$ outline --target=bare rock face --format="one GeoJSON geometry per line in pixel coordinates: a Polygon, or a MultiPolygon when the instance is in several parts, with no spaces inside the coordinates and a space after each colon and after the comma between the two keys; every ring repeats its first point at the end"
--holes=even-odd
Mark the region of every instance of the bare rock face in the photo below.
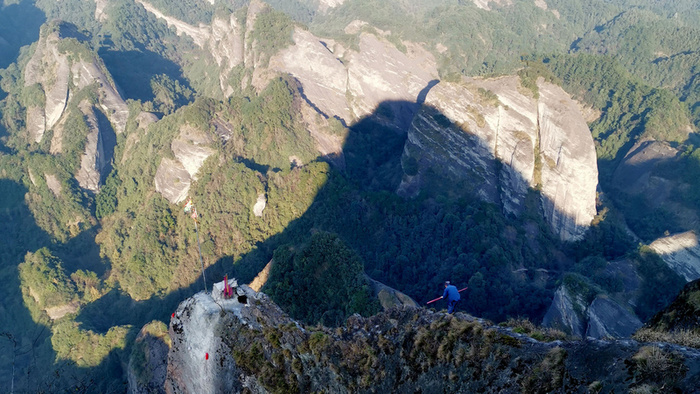
{"type": "Polygon", "coordinates": [[[207,145],[212,142],[204,133],[187,125],[182,125],[179,136],[171,143],[171,149],[176,159],[163,158],[156,173],[155,182],[156,191],[160,192],[164,197],[174,204],[181,202],[186,198],[192,181],[197,179],[197,173],[207,158],[216,151],[207,145]]]}
{"type": "Polygon", "coordinates": [[[398,190],[400,194],[409,196],[419,191],[423,172],[431,167],[439,172],[462,180],[486,201],[501,203],[505,212],[519,214],[523,207],[528,188],[541,187],[541,204],[545,217],[555,232],[564,240],[580,240],[596,213],[595,204],[597,181],[597,164],[592,137],[578,106],[562,89],[547,83],[539,83],[540,98],[536,99],[520,88],[517,77],[505,77],[492,80],[475,80],[461,84],[440,82],[427,93],[426,105],[414,119],[409,131],[403,159],[406,176],[398,190]],[[417,162],[417,170],[408,168],[406,163],[417,162]]]}
{"type": "Polygon", "coordinates": [[[114,129],[117,134],[124,132],[129,112],[128,107],[118,92],[116,87],[107,73],[105,68],[100,59],[94,58],[92,59],[81,59],[81,61],[73,64],[71,68],[71,72],[73,76],[73,85],[79,90],[93,84],[97,84],[99,95],[99,103],[100,107],[112,124],[114,129]]]}
{"type": "Polygon", "coordinates": [[[652,171],[658,163],[672,159],[680,152],[675,148],[671,147],[668,143],[651,140],[645,140],[636,143],[625,156],[620,165],[616,168],[613,179],[613,185],[628,193],[635,194],[644,193],[651,196],[651,199],[657,203],[655,205],[668,198],[668,194],[670,190],[659,182],[653,180],[652,171]]]}
{"type": "Polygon", "coordinates": [[[168,335],[167,327],[161,321],[154,321],[144,326],[140,331],[135,341],[129,362],[127,371],[128,389],[129,394],[147,394],[165,393],[164,385],[167,372],[167,358],[170,347],[170,339],[168,335]]]}
{"type": "Polygon", "coordinates": [[[153,14],[158,18],[164,20],[168,26],[174,28],[178,36],[187,35],[199,46],[204,47],[210,37],[211,31],[209,26],[202,24],[198,26],[193,26],[177,19],[166,15],[148,2],[141,0],[136,0],[136,2],[140,4],[149,12],[153,14]]]}
{"type": "MultiPolygon", "coordinates": [[[[112,123],[116,133],[124,132],[128,115],[128,108],[118,92],[116,87],[100,59],[82,54],[61,53],[58,48],[60,41],[64,39],[58,32],[53,32],[40,40],[34,53],[25,69],[25,86],[40,84],[45,94],[45,106],[44,111],[45,129],[50,129],[57,125],[63,115],[69,100],[72,85],[76,91],[93,84],[97,85],[100,106],[112,123]]],[[[36,113],[32,112],[27,114],[37,118],[27,122],[33,125],[30,129],[31,135],[36,136],[40,133],[41,116],[36,117],[36,113]]]]}
{"type": "Polygon", "coordinates": [[[648,139],[638,142],[631,148],[614,171],[612,185],[617,188],[619,193],[642,197],[646,204],[653,209],[660,208],[673,215],[673,221],[683,229],[690,229],[697,228],[700,223],[700,217],[696,211],[680,203],[674,198],[676,194],[682,191],[689,186],[680,182],[676,179],[665,177],[656,170],[660,164],[677,161],[680,155],[680,151],[666,142],[648,139]]]}
{"type": "MultiPolygon", "coordinates": [[[[337,118],[347,125],[374,112],[381,102],[393,108],[390,122],[403,130],[407,129],[417,109],[417,105],[406,105],[420,100],[421,92],[438,77],[436,61],[431,53],[415,43],[403,42],[404,52],[397,49],[395,45],[384,38],[382,31],[376,34],[364,33],[359,30],[365,22],[357,21],[349,24],[348,31],[359,36],[359,51],[345,48],[332,40],[320,38],[303,29],[296,29],[293,37],[295,44],[282,51],[271,59],[269,66],[280,72],[292,74],[301,84],[300,90],[307,103],[326,119],[337,118]]],[[[322,135],[316,134],[319,145],[323,146],[322,135]]],[[[305,116],[307,123],[311,123],[309,117],[305,116]]]]}
{"type": "MultiPolygon", "coordinates": [[[[642,280],[636,272],[634,262],[626,259],[622,259],[617,261],[608,263],[605,269],[605,275],[619,279],[621,286],[611,295],[599,294],[592,299],[585,300],[580,291],[573,292],[566,284],[559,287],[555,293],[554,298],[543,320],[543,326],[555,328],[580,338],[629,338],[641,325],[641,321],[630,308],[631,305],[637,305],[639,299],[642,280]]],[[[589,285],[580,283],[574,288],[582,288],[589,285]]],[[[586,292],[594,290],[589,288],[586,292]]]]}
{"type": "Polygon", "coordinates": [[[25,86],[29,86],[39,82],[45,93],[45,108],[46,128],[50,129],[56,124],[63,113],[67,103],[68,97],[68,87],[70,72],[70,66],[68,58],[65,54],[60,54],[57,47],[60,39],[58,33],[52,33],[38,43],[34,54],[30,59],[25,69],[25,86]]]}
{"type": "Polygon", "coordinates": [[[185,168],[180,162],[167,158],[163,158],[156,172],[154,183],[156,191],[160,193],[169,201],[174,204],[184,201],[187,196],[191,183],[191,179],[189,174],[185,168]]]}
{"type": "Polygon", "coordinates": [[[150,112],[144,112],[146,111],[142,112],[136,117],[136,121],[138,125],[138,128],[143,130],[147,130],[150,125],[158,121],[158,117],[154,114],[150,112]]]}
{"type": "Polygon", "coordinates": [[[628,338],[637,330],[642,326],[642,322],[632,313],[615,302],[605,297],[597,296],[588,308],[588,323],[587,336],[595,338],[628,338]]]}
{"type": "Polygon", "coordinates": [[[46,119],[44,109],[40,107],[33,106],[28,108],[27,109],[27,122],[26,126],[29,134],[29,140],[37,143],[41,141],[45,132],[46,128],[46,119]]]}
{"type": "Polygon", "coordinates": [[[295,45],[287,48],[271,60],[271,66],[280,71],[290,73],[301,83],[304,97],[318,108],[319,112],[327,117],[337,116],[347,121],[351,120],[350,111],[346,98],[348,78],[348,71],[343,63],[316,37],[306,30],[296,28],[293,37],[295,45]]]}
{"type": "Polygon", "coordinates": [[[651,243],[650,246],[668,265],[672,269],[677,273],[685,278],[689,282],[700,278],[700,246],[697,235],[694,231],[690,231],[681,233],[658,239],[651,243]]]}
{"type": "Polygon", "coordinates": [[[344,0],[319,0],[318,10],[321,12],[325,12],[330,9],[337,7],[341,5],[346,1],[344,0]]]}
{"type": "Polygon", "coordinates": [[[257,217],[262,217],[264,209],[265,209],[267,201],[265,195],[263,194],[259,194],[257,198],[256,202],[253,208],[254,215],[257,217]]]}
{"type": "Polygon", "coordinates": [[[85,117],[89,130],[90,130],[85,145],[85,150],[81,158],[81,165],[75,177],[79,184],[84,189],[95,192],[99,191],[102,170],[107,166],[108,162],[105,154],[97,118],[95,113],[95,109],[87,102],[81,102],[80,107],[81,111],[85,117]]]}
{"type": "Polygon", "coordinates": [[[555,328],[575,337],[581,338],[585,338],[586,332],[586,327],[585,322],[582,316],[587,306],[583,300],[577,297],[571,295],[565,286],[561,286],[555,293],[552,303],[543,320],[543,325],[547,327],[555,328]]]}
{"type": "Polygon", "coordinates": [[[223,282],[217,283],[210,294],[200,293],[180,304],[170,323],[170,333],[172,345],[168,358],[168,377],[165,384],[166,391],[170,393],[198,393],[239,392],[245,387],[259,387],[259,384],[240,379],[238,370],[231,354],[225,351],[225,336],[242,328],[260,330],[265,326],[276,327],[282,323],[289,323],[289,318],[262,293],[256,293],[246,286],[238,286],[235,280],[231,279],[229,283],[233,287],[234,297],[229,299],[222,298],[223,282]]]}
{"type": "Polygon", "coordinates": [[[62,187],[60,182],[56,176],[52,174],[45,174],[45,180],[48,187],[56,197],[60,197],[62,191],[62,187]]]}
{"type": "Polygon", "coordinates": [[[597,162],[595,149],[590,131],[577,104],[558,86],[546,83],[539,83],[538,119],[540,135],[540,155],[542,159],[541,177],[544,213],[553,229],[565,240],[576,240],[581,238],[589,226],[596,213],[595,202],[598,179],[597,162]]]}
{"type": "Polygon", "coordinates": [[[419,307],[419,304],[409,296],[401,292],[382,283],[372,279],[368,276],[365,275],[370,284],[373,294],[379,301],[384,311],[394,308],[415,308],[419,307]]]}
{"type": "MultiPolygon", "coordinates": [[[[434,56],[419,46],[408,43],[406,53],[401,52],[391,43],[384,39],[368,33],[360,34],[359,52],[349,51],[345,54],[348,65],[348,92],[351,97],[349,104],[353,113],[356,118],[371,114],[382,101],[404,101],[415,102],[423,89],[432,81],[438,79],[437,66],[434,56]]],[[[410,115],[406,123],[410,123],[413,114],[410,115]]]]}
{"type": "Polygon", "coordinates": [[[104,22],[108,20],[108,15],[109,14],[105,13],[105,9],[108,3],[108,0],[95,0],[96,6],[94,15],[95,19],[101,22],[104,22]]]}

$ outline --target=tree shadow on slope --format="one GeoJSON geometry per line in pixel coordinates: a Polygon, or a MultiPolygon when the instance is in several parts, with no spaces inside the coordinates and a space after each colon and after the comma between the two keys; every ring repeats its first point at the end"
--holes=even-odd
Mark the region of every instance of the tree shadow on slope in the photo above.
{"type": "Polygon", "coordinates": [[[18,265],[24,261],[24,257],[27,252],[32,252],[49,243],[49,236],[37,226],[31,213],[23,201],[27,190],[23,185],[9,179],[0,179],[0,233],[4,236],[0,250],[0,297],[2,301],[0,308],[0,370],[0,391],[9,392],[13,384],[18,391],[33,387],[35,378],[41,375],[43,368],[53,363],[55,355],[49,341],[50,331],[45,324],[35,322],[24,303],[19,274],[18,265]]]}
{"type": "Polygon", "coordinates": [[[151,84],[153,76],[164,75],[185,85],[185,81],[181,67],[176,63],[156,53],[146,49],[125,51],[118,51],[108,50],[104,46],[98,53],[103,60],[114,80],[123,93],[124,99],[140,100],[144,102],[153,100],[156,96],[151,84]]]}
{"type": "Polygon", "coordinates": [[[46,20],[45,13],[35,6],[33,1],[25,0],[15,4],[10,4],[0,9],[0,68],[5,68],[16,61],[21,47],[32,43],[38,40],[40,27],[46,20]]]}
{"type": "MultiPolygon", "coordinates": [[[[485,202],[477,196],[479,189],[494,181],[477,176],[458,177],[447,175],[448,162],[425,171],[423,184],[416,198],[403,199],[395,193],[405,175],[402,159],[410,122],[397,121],[396,114],[410,113],[410,119],[422,108],[414,102],[382,102],[376,112],[352,125],[343,149],[346,166],[344,171],[334,170],[305,214],[291,223],[284,232],[269,238],[236,263],[226,257],[207,270],[207,278],[220,279],[228,264],[235,263],[231,270],[241,283],[247,283],[269,262],[275,249],[286,244],[301,244],[314,232],[325,231],[337,234],[360,255],[370,276],[404,292],[420,301],[430,299],[442,293],[441,283],[447,279],[472,289],[465,306],[472,313],[496,320],[525,315],[538,321],[550,303],[558,273],[570,263],[559,251],[561,244],[551,233],[542,216],[542,207],[553,207],[553,203],[534,190],[528,191],[523,212],[519,218],[506,216],[499,205],[499,195],[492,196],[494,203],[485,202]]],[[[490,156],[481,159],[496,176],[502,176],[501,168],[506,165],[490,156]]],[[[555,211],[562,219],[562,223],[574,219],[555,211]]],[[[482,143],[476,136],[470,136],[474,145],[482,143]]],[[[515,180],[521,184],[528,184],[523,178],[515,180]]]]}

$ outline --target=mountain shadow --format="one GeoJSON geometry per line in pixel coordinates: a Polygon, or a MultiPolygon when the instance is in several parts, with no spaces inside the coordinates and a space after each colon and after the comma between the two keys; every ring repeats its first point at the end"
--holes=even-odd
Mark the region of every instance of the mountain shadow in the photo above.
{"type": "Polygon", "coordinates": [[[155,96],[150,82],[154,76],[163,74],[180,83],[186,85],[181,68],[178,64],[156,53],[146,49],[125,51],[118,51],[110,50],[106,47],[102,47],[98,54],[105,64],[115,82],[123,94],[124,99],[140,100],[144,102],[153,100],[155,96]]]}
{"type": "Polygon", "coordinates": [[[0,309],[0,392],[12,392],[11,388],[34,388],[34,380],[40,375],[39,371],[53,364],[55,356],[49,340],[50,331],[45,323],[35,322],[29,310],[25,307],[19,274],[18,265],[23,262],[26,252],[33,252],[49,243],[49,236],[37,226],[31,213],[24,202],[24,196],[27,192],[26,187],[12,180],[0,179],[0,232],[3,238],[0,250],[0,295],[2,302],[0,309]]]}
{"type": "MultiPolygon", "coordinates": [[[[271,259],[275,250],[283,246],[304,244],[316,232],[334,233],[355,251],[364,263],[364,270],[369,276],[405,293],[422,303],[442,294],[444,280],[471,288],[464,295],[463,309],[475,315],[496,321],[523,316],[539,321],[551,303],[554,291],[564,273],[574,263],[562,253],[563,245],[552,233],[543,216],[543,207],[556,206],[536,190],[527,190],[520,216],[506,215],[497,197],[494,202],[484,201],[478,191],[489,182],[502,181],[468,174],[455,176],[440,165],[424,168],[424,182],[414,198],[402,198],[395,192],[412,164],[401,162],[409,131],[416,114],[423,110],[444,122],[450,120],[436,109],[427,107],[417,101],[389,101],[380,104],[375,112],[351,125],[343,148],[344,166],[335,166],[337,158],[317,157],[318,161],[332,163],[328,178],[305,213],[293,221],[281,232],[255,245],[252,251],[236,260],[230,256],[223,256],[213,263],[208,262],[205,271],[208,289],[227,274],[242,283],[249,283],[271,259]]],[[[201,275],[189,286],[164,296],[136,302],[118,288],[81,309],[76,319],[82,328],[105,334],[114,325],[131,325],[130,337],[151,320],[169,321],[169,316],[181,301],[204,289],[201,275]]],[[[510,168],[491,154],[479,158],[488,168],[474,171],[476,175],[490,171],[498,175],[510,168]]],[[[469,134],[468,145],[484,143],[477,136],[469,134]]],[[[255,171],[275,171],[265,166],[248,166],[255,171]]],[[[345,316],[332,313],[336,325],[342,323],[345,316]]],[[[515,179],[516,183],[529,184],[523,179],[515,179]]],[[[320,305],[305,305],[306,308],[320,308],[320,305]]]]}
{"type": "Polygon", "coordinates": [[[21,47],[35,42],[39,39],[40,27],[46,20],[44,12],[39,9],[34,5],[34,1],[25,0],[15,4],[11,4],[0,8],[0,68],[5,68],[16,61],[21,47]]]}
{"type": "MultiPolygon", "coordinates": [[[[547,197],[534,190],[527,192],[523,210],[518,217],[505,215],[497,195],[491,204],[478,196],[479,189],[494,181],[473,176],[453,176],[439,166],[425,169],[425,181],[415,198],[402,198],[395,193],[405,175],[406,165],[402,160],[408,130],[416,113],[426,107],[417,102],[389,101],[380,104],[375,112],[351,125],[343,149],[344,169],[336,167],[308,210],[280,233],[257,245],[254,250],[236,262],[226,256],[206,270],[209,281],[221,280],[225,272],[246,284],[271,260],[274,250],[283,245],[304,243],[314,231],[334,232],[362,257],[368,275],[421,301],[440,295],[442,281],[449,279],[456,283],[473,288],[464,305],[470,313],[499,321],[509,317],[527,316],[539,321],[551,302],[553,291],[561,274],[572,262],[560,252],[563,244],[553,235],[543,217],[543,207],[551,207],[563,222],[575,220],[560,212],[547,197]]],[[[502,174],[498,169],[509,166],[491,155],[482,159],[493,173],[502,174]]],[[[470,136],[474,144],[484,143],[475,136],[470,136]]],[[[524,178],[512,183],[529,184],[524,178]]],[[[447,118],[432,107],[436,115],[447,118]]]]}

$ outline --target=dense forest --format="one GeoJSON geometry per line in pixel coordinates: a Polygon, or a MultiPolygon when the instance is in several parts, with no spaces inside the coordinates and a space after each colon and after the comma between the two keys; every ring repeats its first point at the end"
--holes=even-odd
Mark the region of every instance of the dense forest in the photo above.
{"type": "MultiPolygon", "coordinates": [[[[126,366],[137,334],[145,324],[161,327],[179,302],[202,289],[200,251],[209,285],[228,275],[248,284],[271,259],[274,263],[264,291],[293,317],[309,324],[341,325],[353,312],[367,316],[379,310],[366,275],[423,302],[441,295],[445,279],[469,288],[460,307],[468,313],[498,322],[521,317],[540,322],[561,285],[590,302],[598,295],[618,295],[624,284],[606,268],[622,260],[637,271],[642,289],[632,311],[644,321],[671,302],[686,282],[646,245],[667,234],[700,229],[700,159],[697,130],[700,125],[700,7],[692,0],[663,3],[642,0],[588,1],[546,0],[547,8],[524,2],[484,9],[466,1],[396,1],[348,0],[334,8],[319,9],[317,0],[268,1],[242,44],[255,49],[254,65],[238,64],[225,75],[211,53],[132,0],[111,1],[104,5],[76,0],[4,0],[0,7],[0,227],[4,236],[0,252],[0,390],[113,392],[126,390],[126,366]],[[442,81],[517,74],[526,90],[540,77],[559,85],[597,116],[589,121],[598,159],[600,192],[597,216],[583,239],[567,244],[554,235],[542,216],[537,188],[528,191],[524,213],[516,217],[468,192],[469,188],[440,173],[431,174],[430,183],[414,198],[401,198],[395,193],[407,164],[400,162],[407,137],[386,121],[388,105],[348,124],[318,116],[326,134],[343,137],[343,162],[321,155],[300,113],[307,100],[294,77],[267,69],[274,54],[291,45],[295,27],[356,49],[360,35],[346,33],[345,26],[358,19],[369,23],[363,32],[378,35],[406,53],[405,41],[419,43],[435,57],[442,81]],[[114,133],[111,160],[96,192],[82,188],[76,178],[91,129],[86,105],[109,124],[101,86],[70,84],[69,100],[60,122],[35,142],[28,136],[28,112],[49,106],[42,83],[27,84],[27,65],[48,35],[63,36],[58,52],[102,67],[126,103],[128,114],[124,132],[114,133]],[[206,141],[210,152],[188,190],[199,212],[197,234],[189,214],[158,192],[154,183],[163,159],[176,160],[173,146],[191,134],[206,141]],[[662,202],[620,188],[616,172],[636,143],[655,140],[678,151],[674,157],[655,164],[650,176],[665,180],[670,197],[662,202]],[[263,89],[252,86],[258,69],[269,73],[263,89]],[[260,216],[250,208],[261,194],[268,203],[260,216]],[[142,113],[152,114],[156,121],[144,127],[142,113]]],[[[155,0],[148,2],[165,14],[195,26],[209,24],[216,18],[232,18],[245,27],[249,1],[155,0]]]]}

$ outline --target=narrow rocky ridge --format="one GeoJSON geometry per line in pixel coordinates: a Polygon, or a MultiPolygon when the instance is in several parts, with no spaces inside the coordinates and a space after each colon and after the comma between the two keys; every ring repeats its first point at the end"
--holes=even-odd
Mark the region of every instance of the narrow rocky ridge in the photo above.
{"type": "Polygon", "coordinates": [[[641,343],[633,340],[615,341],[596,340],[543,342],[463,313],[451,315],[422,308],[394,308],[368,318],[351,316],[344,326],[334,329],[322,327],[304,327],[287,316],[265,295],[234,284],[234,298],[226,300],[219,295],[224,283],[217,284],[212,294],[200,293],[180,304],[170,323],[171,348],[168,357],[168,373],[165,383],[166,392],[318,392],[413,392],[418,389],[427,392],[585,392],[588,387],[599,387],[606,391],[626,391],[639,387],[674,389],[692,393],[700,379],[700,350],[661,343],[641,343]],[[647,368],[646,361],[653,353],[677,369],[662,376],[647,368]]]}

